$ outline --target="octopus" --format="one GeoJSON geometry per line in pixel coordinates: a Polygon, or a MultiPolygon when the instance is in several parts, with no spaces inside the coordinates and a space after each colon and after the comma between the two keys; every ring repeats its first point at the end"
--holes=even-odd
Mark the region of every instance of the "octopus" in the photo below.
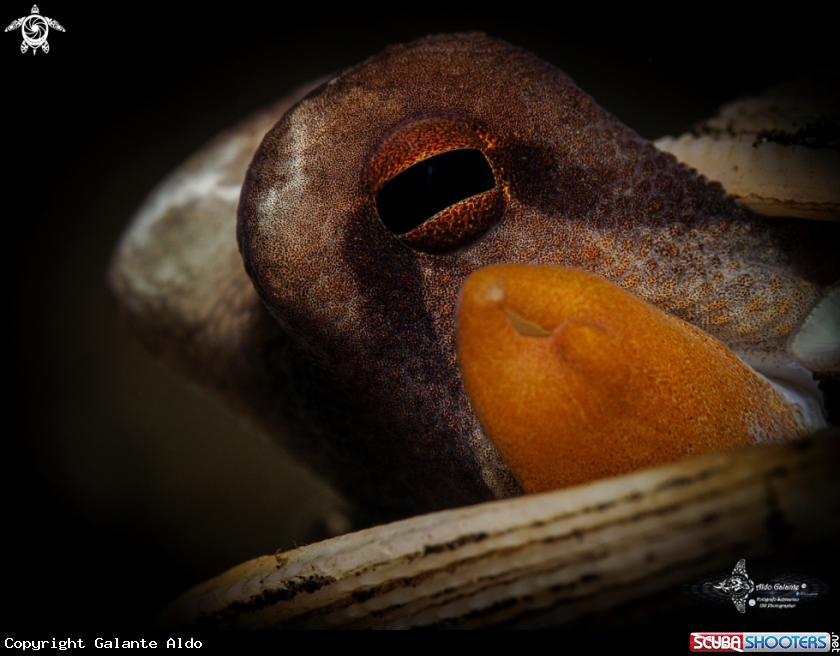
{"type": "Polygon", "coordinates": [[[597,105],[562,72],[528,52],[481,34],[434,36],[391,48],[248,122],[207,147],[154,193],[118,246],[110,276],[124,315],[143,344],[171,365],[209,389],[327,478],[353,503],[360,524],[574,485],[709,451],[798,438],[826,425],[811,372],[837,368],[838,223],[759,217],[699,173],[641,138],[597,105]],[[236,224],[229,209],[239,200],[236,224]]]}

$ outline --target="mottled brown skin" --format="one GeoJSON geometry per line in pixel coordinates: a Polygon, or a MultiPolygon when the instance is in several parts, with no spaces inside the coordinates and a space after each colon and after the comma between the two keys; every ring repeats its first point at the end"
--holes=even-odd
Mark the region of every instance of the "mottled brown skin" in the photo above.
{"type": "Polygon", "coordinates": [[[458,292],[470,272],[489,264],[507,262],[567,265],[594,272],[708,332],[737,352],[783,353],[786,338],[825,285],[840,277],[837,260],[828,255],[838,242],[838,225],[762,220],[735,203],[722,189],[647,143],[599,107],[561,72],[527,52],[479,34],[432,37],[389,49],[312,92],[268,134],[253,160],[241,198],[238,223],[240,249],[255,287],[288,338],[288,370],[297,390],[295,399],[278,399],[314,421],[308,444],[296,449],[317,455],[321,469],[355,502],[378,510],[378,517],[396,516],[488,500],[521,491],[480,428],[465,395],[456,364],[454,315],[458,292]],[[379,140],[402,121],[441,110],[459,112],[497,143],[510,188],[503,219],[476,243],[450,254],[436,255],[412,251],[380,223],[364,174],[379,140]]]}

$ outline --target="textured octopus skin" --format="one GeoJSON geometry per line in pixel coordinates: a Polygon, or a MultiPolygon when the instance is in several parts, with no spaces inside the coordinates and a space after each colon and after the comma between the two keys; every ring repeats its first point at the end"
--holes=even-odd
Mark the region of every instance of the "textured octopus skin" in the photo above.
{"type": "Polygon", "coordinates": [[[432,37],[390,49],[330,81],[303,100],[267,135],[250,168],[239,205],[238,238],[247,269],[262,299],[294,345],[297,372],[306,383],[299,398],[336,460],[331,477],[350,498],[400,514],[463,505],[521,492],[478,424],[463,390],[455,356],[454,314],[459,290],[471,272],[489,264],[509,262],[571,266],[594,272],[711,334],[737,352],[784,358],[785,340],[806,311],[840,272],[828,252],[839,236],[836,225],[760,219],[728,197],[721,188],[652,146],[600,108],[559,70],[526,52],[479,34],[432,37]],[[456,111],[482,127],[499,142],[510,189],[506,212],[499,224],[480,241],[448,255],[430,255],[408,249],[379,222],[363,177],[367,162],[380,137],[402,120],[439,110],[456,111]]]}
{"type": "MultiPolygon", "coordinates": [[[[531,54],[480,34],[437,36],[389,49],[310,92],[268,133],[252,161],[240,199],[237,235],[249,280],[236,253],[219,240],[211,267],[199,242],[209,228],[223,240],[228,224],[209,199],[167,210],[120,245],[110,276],[130,325],[144,344],[168,363],[215,392],[327,478],[354,504],[359,524],[516,495],[522,491],[479,425],[464,391],[456,360],[454,321],[459,290],[471,272],[494,263],[555,264],[589,270],[711,334],[738,353],[785,361],[786,337],[826,285],[840,277],[840,266],[829,254],[838,241],[837,224],[761,219],[735,203],[724,191],[643,140],[596,105],[561,72],[531,54]],[[478,241],[446,254],[415,251],[386,229],[377,216],[370,181],[371,160],[387,135],[408,120],[442,114],[476,127],[490,142],[504,185],[505,215],[478,241]],[[169,270],[173,251],[180,249],[185,266],[174,283],[157,270],[169,270]],[[137,284],[132,278],[139,269],[153,272],[137,284]]],[[[263,115],[231,134],[250,143],[267,118],[263,115]]],[[[182,167],[186,175],[204,165],[199,156],[182,167]]],[[[208,153],[228,152],[224,136],[208,153]]]]}

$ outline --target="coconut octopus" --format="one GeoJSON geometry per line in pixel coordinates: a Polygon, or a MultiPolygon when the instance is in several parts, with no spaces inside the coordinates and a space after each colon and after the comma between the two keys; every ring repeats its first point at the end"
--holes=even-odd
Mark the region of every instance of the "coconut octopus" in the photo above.
{"type": "Polygon", "coordinates": [[[154,192],[121,240],[110,277],[129,323],[143,343],[171,365],[213,391],[334,483],[365,518],[388,519],[573,485],[710,451],[799,438],[826,425],[812,372],[836,371],[840,223],[759,217],[708,179],[623,126],[560,71],[533,55],[482,33],[430,37],[391,48],[241,125],[198,154],[154,192]]]}

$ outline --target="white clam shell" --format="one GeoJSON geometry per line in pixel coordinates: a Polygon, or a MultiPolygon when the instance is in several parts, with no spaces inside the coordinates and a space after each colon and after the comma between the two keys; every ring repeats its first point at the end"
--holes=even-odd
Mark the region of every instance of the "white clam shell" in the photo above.
{"type": "Polygon", "coordinates": [[[769,553],[783,535],[787,545],[811,545],[840,534],[840,480],[834,473],[840,450],[836,435],[793,444],[764,446],[731,453],[710,454],[661,467],[565,490],[434,513],[337,537],[281,554],[253,559],[193,588],[165,608],[156,619],[158,627],[213,626],[224,628],[272,628],[555,627],[598,624],[609,626],[651,618],[679,606],[680,586],[698,576],[729,568],[740,559],[769,553]]]}
{"type": "Polygon", "coordinates": [[[725,105],[715,117],[700,124],[693,134],[685,134],[677,138],[664,137],[654,142],[659,148],[672,154],[710,179],[720,182],[726,190],[755,212],[770,216],[789,216],[812,219],[840,220],[840,143],[822,144],[816,136],[816,126],[840,125],[840,101],[837,97],[838,82],[826,74],[823,78],[810,75],[769,89],[759,96],[744,99],[725,105]]]}

